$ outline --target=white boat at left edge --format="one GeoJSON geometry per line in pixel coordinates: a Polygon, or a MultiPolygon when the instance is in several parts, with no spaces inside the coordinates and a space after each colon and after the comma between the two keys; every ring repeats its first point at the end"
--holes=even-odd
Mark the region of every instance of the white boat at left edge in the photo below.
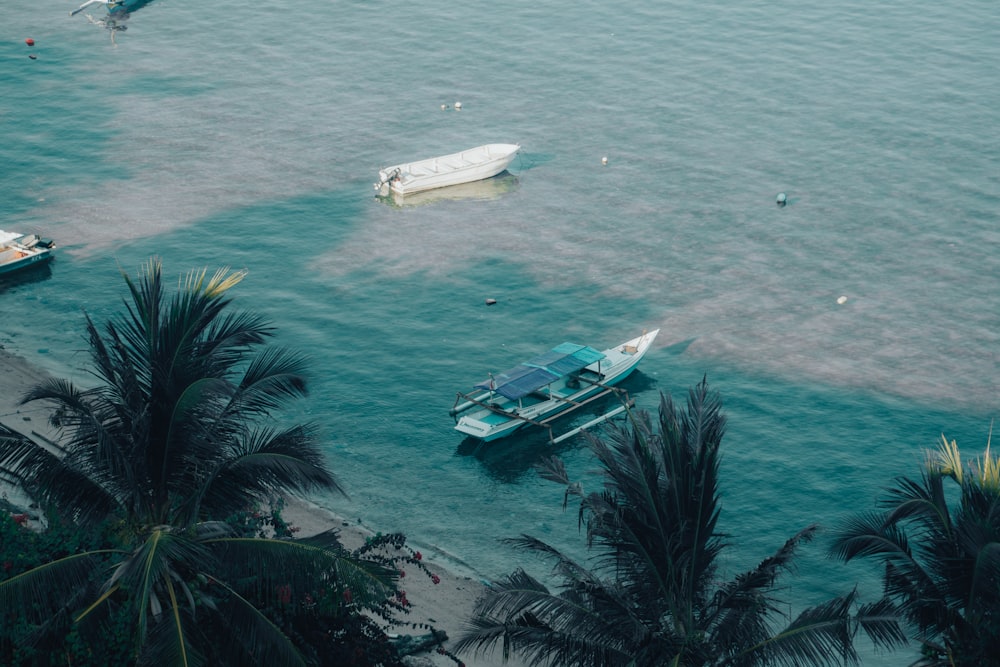
{"type": "Polygon", "coordinates": [[[42,238],[34,234],[24,234],[17,232],[6,232],[0,229],[0,275],[4,275],[47,262],[52,258],[55,245],[53,241],[42,238]]]}
{"type": "Polygon", "coordinates": [[[379,182],[375,184],[375,190],[381,196],[387,196],[391,192],[400,195],[404,195],[491,178],[507,169],[520,149],[518,144],[487,144],[452,154],[386,167],[379,170],[379,182]]]}

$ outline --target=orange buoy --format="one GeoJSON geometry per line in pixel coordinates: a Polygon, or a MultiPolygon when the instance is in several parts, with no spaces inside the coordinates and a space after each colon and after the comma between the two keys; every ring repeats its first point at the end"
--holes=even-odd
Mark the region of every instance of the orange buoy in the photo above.
{"type": "Polygon", "coordinates": [[[29,46],[33,46],[35,42],[34,41],[32,38],[27,38],[26,40],[25,38],[25,43],[29,46]]]}

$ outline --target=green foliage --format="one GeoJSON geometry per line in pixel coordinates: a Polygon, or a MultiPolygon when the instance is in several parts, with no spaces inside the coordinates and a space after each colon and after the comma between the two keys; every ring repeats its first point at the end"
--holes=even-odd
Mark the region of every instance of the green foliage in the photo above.
{"type": "Polygon", "coordinates": [[[904,640],[895,621],[876,605],[857,605],[853,592],[788,617],[778,596],[780,576],[791,568],[796,550],[815,535],[817,526],[806,527],[752,570],[721,582],[717,562],[727,544],[717,525],[720,514],[719,473],[720,446],[726,426],[719,398],[704,381],[689,392],[686,411],[662,395],[657,430],[646,412],[633,413],[627,426],[612,428],[607,439],[588,438],[601,468],[603,487],[587,494],[581,484],[571,482],[560,459],[550,459],[541,471],[545,478],[566,485],[567,497],[579,499],[579,523],[584,526],[594,565],[590,569],[542,541],[526,535],[509,542],[554,563],[553,575],[560,585],[556,592],[520,569],[494,585],[477,605],[468,633],[460,639],[455,649],[486,651],[500,645],[505,656],[517,651],[528,663],[559,666],[636,667],[667,665],[836,665],[859,662],[852,641],[860,629],[878,644],[893,647],[904,640]]]}
{"type": "Polygon", "coordinates": [[[939,451],[929,453],[919,479],[900,477],[879,504],[879,510],[852,517],[839,526],[832,554],[846,561],[856,558],[872,559],[883,567],[884,603],[905,618],[921,646],[921,666],[984,667],[1000,665],[1000,542],[1000,458],[990,455],[989,443],[982,458],[963,464],[957,444],[943,437],[939,451]]]}
{"type": "MultiPolygon", "coordinates": [[[[4,605],[0,614],[0,665],[27,665],[71,664],[79,666],[114,667],[131,664],[128,632],[120,615],[104,628],[96,645],[80,633],[66,614],[57,614],[45,619],[37,601],[28,607],[20,605],[4,605]]],[[[111,546],[112,532],[106,523],[92,530],[83,530],[53,515],[46,518],[44,530],[39,528],[31,518],[22,525],[11,514],[3,511],[0,515],[0,565],[3,579],[14,578],[55,560],[91,552],[99,563],[107,563],[108,559],[100,553],[111,546]]],[[[97,586],[100,580],[96,577],[86,582],[87,586],[97,586]]]]}

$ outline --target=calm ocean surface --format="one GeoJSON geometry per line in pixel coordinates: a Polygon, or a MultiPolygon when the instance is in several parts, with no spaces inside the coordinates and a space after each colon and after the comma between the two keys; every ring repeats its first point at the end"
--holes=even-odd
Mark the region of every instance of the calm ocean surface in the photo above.
{"type": "MultiPolygon", "coordinates": [[[[227,265],[251,271],[235,293],[238,305],[265,313],[279,325],[279,343],[308,351],[315,361],[311,398],[295,418],[316,419],[326,432],[330,459],[352,497],[325,499],[322,504],[379,530],[404,530],[416,543],[492,579],[522,564],[543,574],[544,568],[496,542],[524,531],[582,553],[575,514],[561,511],[562,489],[538,479],[530,467],[549,448],[531,435],[477,450],[461,440],[448,413],[458,390],[566,339],[602,348],[661,326],[658,344],[627,384],[640,407],[655,409],[660,390],[682,398],[704,375],[722,395],[727,414],[721,527],[731,535],[731,574],[766,557],[803,526],[867,508],[896,475],[916,474],[922,451],[948,435],[970,456],[981,453],[1000,408],[1000,85],[1000,6],[977,0],[953,7],[923,0],[891,6],[860,2],[656,2],[623,10],[598,2],[421,2],[399,9],[382,2],[211,3],[159,0],[136,12],[117,36],[77,14],[74,0],[9,7],[0,42],[0,228],[51,235],[60,245],[52,268],[0,287],[0,344],[65,377],[87,383],[82,309],[101,319],[121,308],[123,280],[152,255],[162,256],[168,275],[227,265]],[[516,142],[524,146],[508,177],[461,194],[397,207],[372,197],[378,167],[491,142],[516,142]]],[[[821,600],[859,583],[867,600],[878,596],[874,567],[846,568],[825,559],[825,543],[809,545],[787,595],[792,607],[821,600]]],[[[557,446],[576,477],[594,468],[582,441],[557,446]]],[[[871,657],[869,664],[905,664],[910,656],[871,657]]]]}

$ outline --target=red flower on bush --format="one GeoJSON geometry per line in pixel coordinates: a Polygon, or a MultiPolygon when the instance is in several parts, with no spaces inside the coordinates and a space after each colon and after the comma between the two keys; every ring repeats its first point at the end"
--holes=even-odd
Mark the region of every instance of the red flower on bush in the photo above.
{"type": "Polygon", "coordinates": [[[290,585],[286,584],[281,586],[276,587],[276,592],[278,596],[279,603],[284,605],[290,603],[292,595],[290,585]]]}
{"type": "Polygon", "coordinates": [[[351,604],[353,598],[352,593],[350,589],[345,589],[343,592],[343,599],[346,604],[351,604]]]}

